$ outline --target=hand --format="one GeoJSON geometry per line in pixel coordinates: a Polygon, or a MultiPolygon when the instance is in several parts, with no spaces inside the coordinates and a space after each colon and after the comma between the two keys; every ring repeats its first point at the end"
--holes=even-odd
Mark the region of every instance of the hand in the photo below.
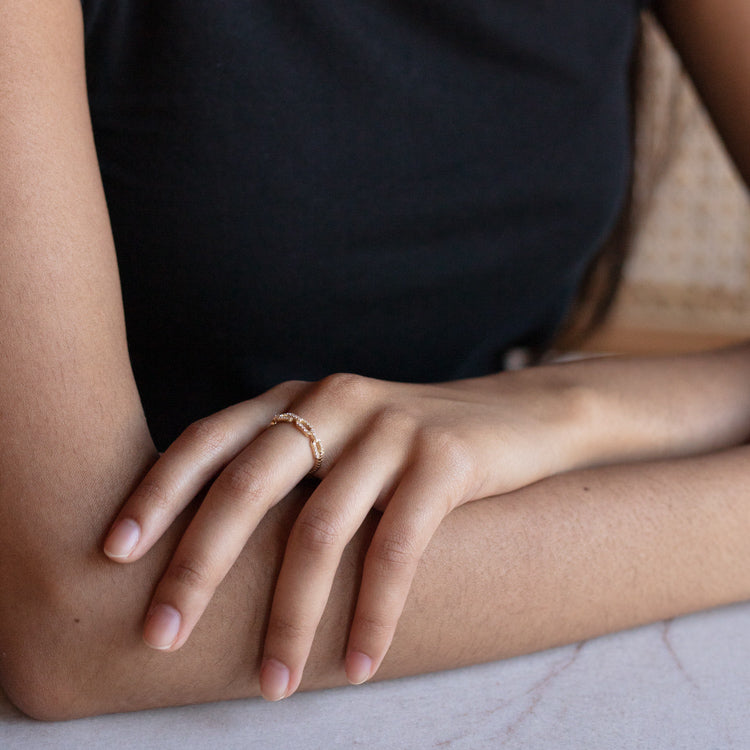
{"type": "Polygon", "coordinates": [[[326,452],[315,476],[321,480],[302,510],[291,532],[275,591],[261,669],[261,691],[268,699],[284,698],[296,690],[344,548],[373,508],[383,512],[368,551],[344,664],[349,681],[360,684],[374,675],[389,647],[417,565],[436,528],[451,510],[468,501],[506,492],[579,464],[581,414],[575,388],[569,389],[559,367],[539,369],[437,385],[415,385],[383,382],[351,375],[335,375],[313,384],[292,381],[192,424],[162,455],[123,507],[105,542],[104,550],[113,561],[132,562],[143,556],[183,509],[208,485],[210,486],[156,590],[146,618],[144,640],[155,648],[172,651],[183,646],[212,596],[267,510],[286,496],[315,465],[311,441],[292,423],[268,427],[274,414],[294,412],[309,421],[326,452]]]}

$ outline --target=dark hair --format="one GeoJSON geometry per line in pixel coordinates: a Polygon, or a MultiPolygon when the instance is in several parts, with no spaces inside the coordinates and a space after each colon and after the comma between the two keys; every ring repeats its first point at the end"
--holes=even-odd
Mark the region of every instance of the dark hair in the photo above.
{"type": "Polygon", "coordinates": [[[631,120],[630,126],[632,159],[628,191],[619,216],[610,234],[586,270],[575,299],[552,345],[555,350],[569,350],[577,347],[600,326],[605,322],[612,308],[623,273],[623,268],[634,239],[636,225],[650,200],[659,176],[668,164],[671,152],[672,134],[680,126],[674,121],[678,108],[673,104],[681,89],[681,79],[677,74],[660,83],[658,95],[663,101],[655,102],[652,89],[659,72],[655,67],[665,44],[665,36],[651,14],[645,13],[635,42],[630,72],[631,120]],[[638,162],[637,175],[632,167],[638,162]]]}

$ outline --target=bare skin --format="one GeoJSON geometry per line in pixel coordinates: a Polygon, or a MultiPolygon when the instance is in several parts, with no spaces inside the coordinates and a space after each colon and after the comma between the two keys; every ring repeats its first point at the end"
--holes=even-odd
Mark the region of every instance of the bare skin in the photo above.
{"type": "MultiPolygon", "coordinates": [[[[0,442],[0,676],[4,689],[22,709],[39,718],[58,718],[257,694],[268,619],[286,542],[312,485],[297,490],[268,512],[219,586],[184,647],[165,654],[146,648],[141,639],[144,614],[198,504],[193,504],[141,559],[129,566],[114,565],[100,550],[120,507],[156,459],[128,361],[115,258],[87,113],[79,4],[74,0],[0,1],[0,206],[0,259],[3,270],[0,292],[0,414],[5,438],[0,442]]],[[[422,556],[413,560],[414,581],[378,677],[390,677],[504,657],[749,597],[748,515],[743,492],[749,449],[737,446],[750,435],[750,347],[688,357],[587,363],[486,380],[476,389],[525,389],[564,400],[560,426],[583,438],[573,463],[521,478],[518,488],[567,467],[654,458],[654,462],[581,470],[547,478],[497,498],[471,500],[441,519],[422,556]]],[[[301,678],[303,689],[345,683],[345,655],[367,552],[381,522],[373,510],[345,549],[301,678]]],[[[738,61],[718,55],[702,66],[701,43],[712,49],[740,22],[750,25],[741,1],[693,2],[663,4],[663,12],[704,87],[738,61]],[[711,17],[708,42],[689,23],[711,17]]],[[[748,93],[738,85],[726,92],[750,121],[748,93]]],[[[736,159],[746,175],[750,173],[750,155],[738,145],[736,159]]],[[[724,98],[712,106],[721,127],[724,98]]]]}

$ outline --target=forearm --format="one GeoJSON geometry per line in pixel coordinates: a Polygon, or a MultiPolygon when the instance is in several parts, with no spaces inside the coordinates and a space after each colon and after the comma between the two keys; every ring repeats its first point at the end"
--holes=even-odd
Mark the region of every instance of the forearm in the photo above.
{"type": "MultiPolygon", "coordinates": [[[[556,401],[569,402],[571,406],[557,422],[554,444],[564,446],[567,452],[562,465],[566,469],[650,459],[678,457],[715,451],[744,443],[750,434],[750,344],[679,356],[623,357],[600,357],[567,364],[535,368],[519,373],[520,377],[539,384],[538,390],[546,395],[527,407],[538,411],[540,424],[559,408],[556,401]]],[[[497,389],[507,388],[505,375],[495,376],[497,389]]]]}
{"type": "MultiPolygon", "coordinates": [[[[743,598],[750,594],[749,517],[743,490],[748,450],[738,449],[709,457],[571,473],[547,480],[502,498],[472,503],[455,510],[443,523],[423,559],[394,642],[378,677],[393,677],[511,656],[743,598]]],[[[154,652],[142,643],[139,632],[149,595],[180,533],[177,527],[139,565],[122,568],[108,563],[97,550],[115,503],[106,503],[95,524],[81,524],[76,538],[48,542],[70,550],[55,567],[45,563],[34,579],[38,591],[19,596],[2,625],[5,687],[26,711],[49,718],[257,695],[257,672],[266,617],[288,529],[298,510],[299,497],[287,499],[263,524],[220,589],[189,642],[177,653],[154,652]]],[[[344,684],[343,651],[365,551],[373,527],[370,522],[349,546],[308,664],[303,689],[344,684]]]]}

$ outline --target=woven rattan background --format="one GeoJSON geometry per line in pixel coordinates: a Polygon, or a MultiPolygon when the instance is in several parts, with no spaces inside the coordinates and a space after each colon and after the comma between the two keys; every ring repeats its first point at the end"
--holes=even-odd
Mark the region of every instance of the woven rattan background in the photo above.
{"type": "Polygon", "coordinates": [[[647,18],[644,34],[643,77],[637,118],[635,204],[638,220],[634,244],[610,324],[596,339],[609,345],[604,348],[636,349],[687,348],[750,336],[750,197],[720,143],[677,58],[654,23],[647,18]]]}

